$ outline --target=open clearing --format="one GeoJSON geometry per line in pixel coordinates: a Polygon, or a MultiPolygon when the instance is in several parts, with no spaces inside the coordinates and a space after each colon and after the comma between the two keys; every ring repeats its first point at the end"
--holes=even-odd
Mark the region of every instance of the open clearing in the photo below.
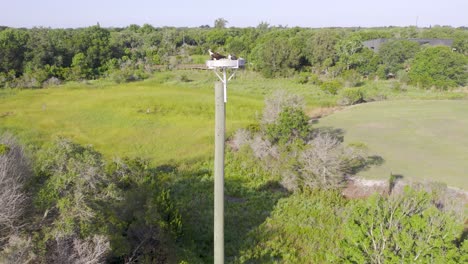
{"type": "Polygon", "coordinates": [[[450,186],[468,190],[468,100],[444,100],[440,101],[428,100],[412,100],[410,101],[389,101],[364,104],[351,107],[321,119],[316,126],[343,129],[345,142],[362,142],[368,146],[370,154],[380,156],[385,160],[383,164],[360,173],[359,176],[374,179],[388,179],[391,174],[402,175],[404,180],[429,181],[443,182],[450,186]]]}
{"type": "MultiPolygon", "coordinates": [[[[130,157],[142,157],[150,160],[156,165],[174,161],[186,161],[209,157],[213,151],[214,107],[213,82],[202,87],[190,88],[166,83],[162,84],[157,80],[148,80],[142,82],[118,85],[110,83],[84,84],[69,84],[64,87],[45,89],[16,91],[9,95],[0,96],[0,132],[9,131],[16,135],[25,143],[39,145],[46,143],[58,136],[65,136],[83,144],[91,144],[108,158],[129,156],[130,157]]],[[[227,133],[232,133],[235,129],[246,126],[255,119],[255,114],[261,111],[263,101],[230,93],[227,109],[227,133]]]]}

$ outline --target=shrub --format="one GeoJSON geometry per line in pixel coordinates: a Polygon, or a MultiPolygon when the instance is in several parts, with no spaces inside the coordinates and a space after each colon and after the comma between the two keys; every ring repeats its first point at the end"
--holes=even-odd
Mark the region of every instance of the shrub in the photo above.
{"type": "Polygon", "coordinates": [[[15,235],[11,235],[9,238],[8,243],[0,253],[0,263],[8,264],[27,263],[39,263],[37,257],[33,251],[33,243],[31,238],[26,239],[22,237],[15,235]]]}
{"type": "Polygon", "coordinates": [[[108,240],[105,236],[99,235],[94,235],[93,237],[82,239],[75,236],[56,237],[49,247],[49,251],[46,259],[46,263],[104,263],[107,256],[110,250],[110,245],[108,240]]]}
{"type": "Polygon", "coordinates": [[[331,80],[333,81],[328,81],[324,82],[321,84],[320,85],[321,90],[328,93],[332,95],[336,95],[338,91],[342,86],[342,85],[339,81],[335,80],[331,80]]]}
{"type": "Polygon", "coordinates": [[[43,87],[47,87],[56,86],[60,85],[62,83],[61,80],[55,77],[52,77],[50,78],[43,83],[43,87]]]}
{"type": "Polygon", "coordinates": [[[293,108],[287,107],[280,113],[276,121],[266,126],[266,134],[272,143],[279,143],[281,146],[292,141],[295,139],[300,139],[305,140],[309,133],[308,119],[304,112],[300,109],[293,108]]]}
{"type": "Polygon", "coordinates": [[[299,158],[300,166],[300,185],[311,188],[323,188],[328,189],[337,188],[343,186],[346,181],[346,175],[356,172],[356,168],[364,166],[365,158],[362,151],[357,148],[348,147],[344,147],[339,139],[327,133],[328,134],[318,134],[313,140],[308,143],[308,147],[302,152],[299,158]]]}
{"type": "Polygon", "coordinates": [[[342,238],[341,225],[342,221],[341,212],[346,203],[339,191],[321,190],[307,190],[297,192],[288,197],[279,201],[271,213],[270,217],[252,232],[245,251],[241,252],[240,263],[338,263],[342,254],[342,250],[339,245],[342,238]]]}
{"type": "Polygon", "coordinates": [[[185,74],[182,74],[179,78],[181,82],[189,82],[193,81],[185,74]]]}
{"type": "Polygon", "coordinates": [[[39,209],[46,211],[56,208],[60,216],[54,219],[55,233],[59,232],[68,235],[78,232],[81,236],[93,231],[88,228],[96,229],[100,227],[97,220],[100,213],[97,209],[100,202],[107,200],[112,197],[112,192],[105,188],[110,185],[108,179],[104,172],[104,165],[101,154],[97,152],[92,148],[88,146],[84,147],[67,139],[61,138],[54,142],[50,148],[44,149],[38,153],[37,166],[37,172],[45,183],[39,192],[35,202],[39,209]]]}
{"type": "Polygon", "coordinates": [[[387,99],[387,95],[388,91],[385,89],[383,89],[377,85],[370,85],[360,88],[363,92],[363,100],[366,102],[377,101],[381,101],[387,99]]]}
{"type": "Polygon", "coordinates": [[[263,111],[262,122],[264,124],[269,124],[275,122],[279,115],[283,110],[285,108],[298,109],[302,109],[304,105],[303,99],[299,95],[291,94],[283,90],[277,90],[270,96],[265,100],[265,106],[263,111]]]}
{"type": "Polygon", "coordinates": [[[363,89],[359,88],[345,88],[340,91],[339,95],[338,104],[341,105],[351,105],[360,103],[364,102],[364,96],[363,89]]]}
{"type": "Polygon", "coordinates": [[[146,62],[142,61],[134,62],[128,59],[121,59],[123,60],[109,62],[109,67],[108,74],[109,78],[117,83],[136,81],[143,80],[148,78],[151,71],[146,62]]]}
{"type": "Polygon", "coordinates": [[[347,70],[342,73],[341,77],[343,80],[346,87],[354,87],[358,86],[362,84],[361,80],[362,78],[360,74],[357,71],[353,70],[347,70]]]}
{"type": "Polygon", "coordinates": [[[242,148],[244,146],[248,144],[251,140],[252,136],[250,131],[246,129],[240,129],[236,131],[231,141],[231,145],[234,150],[238,150],[242,148]]]}
{"type": "Polygon", "coordinates": [[[27,159],[23,149],[11,135],[0,135],[0,221],[0,246],[5,239],[20,226],[21,219],[27,207],[27,195],[24,190],[24,186],[29,178],[31,177],[31,172],[28,159],[27,159]]]}
{"type": "Polygon", "coordinates": [[[406,188],[403,194],[393,195],[388,198],[379,195],[375,195],[366,200],[356,200],[349,209],[345,224],[343,247],[345,253],[343,262],[362,263],[459,263],[460,254],[455,243],[462,229],[463,224],[455,219],[450,213],[445,213],[438,209],[437,205],[433,204],[431,195],[423,191],[417,191],[406,188]]]}
{"type": "Polygon", "coordinates": [[[409,76],[407,71],[405,70],[399,70],[396,75],[398,80],[402,83],[406,83],[405,84],[409,82],[409,76]]]}
{"type": "Polygon", "coordinates": [[[322,84],[322,80],[320,80],[320,77],[316,74],[310,74],[309,79],[309,83],[316,85],[320,85],[322,84]]]}
{"type": "Polygon", "coordinates": [[[297,83],[301,84],[305,84],[309,82],[310,74],[306,72],[301,72],[297,78],[296,79],[297,83]]]}

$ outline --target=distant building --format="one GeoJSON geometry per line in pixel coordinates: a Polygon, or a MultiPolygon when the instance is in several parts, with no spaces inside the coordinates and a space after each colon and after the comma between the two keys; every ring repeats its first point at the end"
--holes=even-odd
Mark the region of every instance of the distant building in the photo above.
{"type": "Polygon", "coordinates": [[[421,39],[417,38],[401,39],[392,39],[380,38],[378,39],[374,39],[366,41],[363,42],[363,45],[368,48],[374,51],[374,52],[378,52],[379,50],[381,45],[389,41],[396,40],[402,40],[413,41],[419,43],[420,45],[441,46],[452,46],[453,42],[453,39],[421,39]]]}

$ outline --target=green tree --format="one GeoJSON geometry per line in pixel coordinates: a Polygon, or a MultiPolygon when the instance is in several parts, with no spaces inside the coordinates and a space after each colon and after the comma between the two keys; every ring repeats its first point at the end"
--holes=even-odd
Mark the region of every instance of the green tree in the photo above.
{"type": "Polygon", "coordinates": [[[228,23],[229,22],[225,19],[223,18],[219,18],[215,20],[214,24],[214,28],[221,28],[221,29],[225,28],[228,23]]]}
{"type": "Polygon", "coordinates": [[[367,200],[357,200],[348,210],[349,214],[346,221],[343,244],[346,261],[353,263],[457,263],[459,253],[455,242],[462,229],[462,223],[458,222],[450,213],[441,211],[432,202],[431,195],[423,191],[418,191],[406,188],[403,194],[391,196],[387,198],[376,194],[367,200]]]}
{"type": "Polygon", "coordinates": [[[280,113],[278,117],[274,123],[268,124],[266,129],[266,133],[272,143],[278,143],[281,145],[288,143],[296,139],[304,140],[309,135],[310,130],[307,117],[301,109],[289,107],[285,107],[280,113]]]}
{"type": "Polygon", "coordinates": [[[82,70],[87,74],[86,78],[94,78],[100,75],[106,70],[102,67],[111,56],[110,35],[109,30],[102,28],[98,25],[90,27],[81,30],[75,37],[75,44],[79,47],[78,52],[85,54],[85,65],[83,65],[82,70]]]}
{"type": "Polygon", "coordinates": [[[304,54],[310,63],[314,66],[323,66],[327,67],[334,63],[336,56],[335,46],[339,39],[339,35],[335,30],[327,29],[322,29],[312,35],[312,37],[305,43],[305,47],[304,54]],[[327,64],[326,62],[328,58],[329,62],[327,64]]]}
{"type": "Polygon", "coordinates": [[[67,73],[66,79],[69,80],[81,80],[86,79],[89,75],[90,77],[90,70],[86,62],[86,58],[84,54],[80,52],[75,55],[72,60],[71,68],[70,69],[67,73]]]}
{"type": "Polygon", "coordinates": [[[23,72],[23,68],[25,56],[27,50],[26,46],[29,38],[28,32],[24,30],[8,28],[0,32],[0,72],[4,72],[15,71],[17,74],[21,74],[23,72]]]}
{"type": "Polygon", "coordinates": [[[454,87],[466,85],[468,81],[468,73],[466,69],[468,62],[468,57],[453,51],[448,47],[440,46],[438,47],[427,47],[416,54],[409,73],[409,77],[410,83],[426,88],[434,86],[440,88],[454,87]]]}
{"type": "Polygon", "coordinates": [[[363,47],[362,40],[360,36],[356,34],[353,34],[341,40],[337,43],[335,47],[337,54],[339,58],[339,62],[345,65],[346,69],[349,70],[353,64],[358,64],[358,57],[354,55],[361,51],[363,47]]]}
{"type": "Polygon", "coordinates": [[[283,76],[287,76],[291,75],[295,68],[300,65],[300,49],[294,45],[290,35],[291,32],[283,31],[285,32],[272,32],[263,37],[259,44],[256,45],[251,54],[251,59],[256,69],[260,70],[264,76],[268,77],[283,76]]]}
{"type": "Polygon", "coordinates": [[[396,73],[400,70],[404,68],[404,63],[408,60],[414,57],[416,53],[420,50],[420,46],[417,42],[405,40],[394,40],[387,42],[382,45],[379,50],[379,55],[383,62],[389,72],[396,73]]]}

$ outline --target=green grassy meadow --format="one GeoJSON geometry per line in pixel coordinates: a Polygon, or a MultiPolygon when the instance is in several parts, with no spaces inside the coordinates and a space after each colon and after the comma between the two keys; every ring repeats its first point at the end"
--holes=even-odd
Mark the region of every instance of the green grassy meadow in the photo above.
{"type": "MultiPolygon", "coordinates": [[[[200,85],[194,88],[173,83],[161,83],[161,79],[153,79],[142,82],[118,85],[104,82],[85,84],[68,84],[63,87],[35,90],[22,90],[8,93],[4,92],[0,98],[0,131],[9,131],[19,136],[21,140],[29,144],[40,145],[58,136],[65,136],[84,144],[91,144],[108,158],[117,156],[142,157],[149,159],[158,165],[173,160],[181,161],[204,158],[210,155],[213,149],[214,107],[213,82],[209,85],[200,85]]],[[[227,130],[229,134],[236,129],[247,125],[254,120],[256,112],[261,110],[262,100],[237,95],[232,93],[227,108],[227,130]]]]}
{"type": "Polygon", "coordinates": [[[373,178],[388,179],[390,173],[401,175],[408,180],[426,181],[426,180],[443,182],[451,186],[468,190],[468,101],[464,100],[403,100],[401,101],[387,101],[357,105],[336,113],[320,120],[317,126],[343,129],[345,142],[362,142],[367,145],[371,153],[382,157],[386,161],[380,166],[376,166],[358,174],[367,178],[373,178]]]}
{"type": "MultiPolygon", "coordinates": [[[[186,71],[156,72],[152,78],[140,82],[117,84],[107,80],[90,81],[82,83],[69,83],[56,87],[32,90],[0,90],[0,132],[8,131],[18,136],[21,141],[33,147],[39,147],[59,136],[68,137],[81,144],[91,144],[107,158],[122,157],[141,157],[149,160],[155,165],[210,159],[213,155],[214,105],[213,85],[217,78],[212,71],[184,70],[186,71]]],[[[452,186],[468,189],[467,171],[468,147],[468,102],[461,100],[430,100],[435,99],[458,99],[467,97],[466,91],[452,92],[430,91],[409,87],[395,89],[395,82],[367,82],[364,88],[373,93],[383,94],[389,101],[355,106],[320,120],[319,126],[328,126],[345,129],[345,140],[349,142],[358,141],[367,144],[373,154],[382,156],[386,161],[383,165],[363,172],[362,176],[374,178],[388,178],[390,172],[419,180],[430,179],[443,181],[452,186]],[[425,99],[407,101],[409,99],[425,99]]],[[[235,130],[256,122],[261,115],[265,97],[277,89],[284,89],[304,97],[306,104],[306,112],[318,107],[334,106],[338,98],[324,92],[312,84],[300,84],[293,78],[266,79],[251,71],[239,71],[228,87],[227,120],[227,135],[231,135],[235,130]]]]}

